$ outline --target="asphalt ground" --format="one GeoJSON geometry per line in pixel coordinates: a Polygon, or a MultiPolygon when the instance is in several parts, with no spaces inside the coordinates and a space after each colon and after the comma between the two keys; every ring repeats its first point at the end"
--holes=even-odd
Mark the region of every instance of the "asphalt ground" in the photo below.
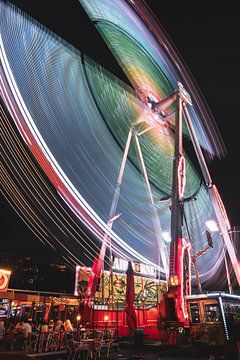
{"type": "MultiPolygon", "coordinates": [[[[126,342],[124,343],[119,343],[118,347],[109,353],[109,357],[107,359],[106,355],[101,356],[101,360],[170,360],[180,359],[185,360],[240,360],[240,356],[235,353],[231,347],[223,349],[200,345],[194,345],[190,344],[186,345],[163,345],[159,342],[151,343],[146,343],[137,346],[126,342]]],[[[33,359],[56,360],[86,360],[84,356],[77,357],[79,355],[74,356],[68,352],[64,351],[63,352],[53,353],[31,354],[24,354],[20,352],[0,352],[0,360],[27,360],[33,359]]],[[[93,358],[88,360],[94,360],[93,358]]]]}
{"type": "Polygon", "coordinates": [[[124,346],[119,345],[118,360],[172,360],[176,359],[197,360],[195,359],[204,360],[240,360],[240,356],[236,354],[235,348],[230,347],[223,348],[217,347],[205,346],[201,344],[175,345],[172,346],[168,345],[162,345],[157,343],[151,345],[147,344],[140,347],[132,346],[126,346],[124,343],[124,346]]]}

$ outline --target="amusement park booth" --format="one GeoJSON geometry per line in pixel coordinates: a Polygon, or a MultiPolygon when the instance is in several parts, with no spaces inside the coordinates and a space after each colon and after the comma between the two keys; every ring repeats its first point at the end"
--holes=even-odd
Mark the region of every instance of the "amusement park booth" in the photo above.
{"type": "MultiPolygon", "coordinates": [[[[102,271],[98,284],[97,290],[91,304],[90,314],[88,320],[95,328],[100,328],[115,329],[119,336],[129,336],[129,329],[127,325],[125,307],[126,309],[126,291],[127,277],[126,273],[128,264],[126,260],[115,258],[112,272],[106,271],[102,271]]],[[[133,261],[132,265],[134,273],[134,288],[135,296],[134,305],[137,322],[137,331],[142,331],[148,340],[159,340],[161,336],[160,332],[159,321],[161,312],[160,307],[161,301],[167,290],[167,285],[166,281],[157,279],[156,269],[152,266],[133,261]]],[[[80,297],[84,302],[84,294],[86,293],[88,282],[91,272],[91,268],[76,266],[75,295],[80,297]]]]}
{"type": "Polygon", "coordinates": [[[240,296],[219,292],[206,294],[192,295],[187,297],[188,311],[190,315],[190,332],[192,340],[201,341],[212,345],[223,346],[229,341],[236,341],[240,336],[240,296]]]}

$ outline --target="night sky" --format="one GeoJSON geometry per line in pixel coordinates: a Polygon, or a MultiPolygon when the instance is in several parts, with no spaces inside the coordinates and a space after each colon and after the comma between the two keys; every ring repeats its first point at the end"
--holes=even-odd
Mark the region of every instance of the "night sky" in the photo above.
{"type": "MultiPolygon", "coordinates": [[[[147,2],[166,30],[184,60],[202,92],[211,110],[219,129],[226,147],[227,152],[226,157],[219,160],[215,160],[209,164],[209,169],[213,179],[219,190],[225,205],[231,225],[240,225],[240,198],[239,193],[240,171],[239,118],[239,85],[237,79],[238,69],[240,61],[239,50],[239,20],[237,7],[231,6],[203,6],[194,2],[188,7],[185,2],[173,4],[169,1],[152,0],[147,2]]],[[[68,0],[57,2],[57,7],[49,6],[49,1],[17,0],[12,2],[77,48],[84,52],[100,64],[125,81],[124,75],[98,33],[85,14],[77,0],[73,1],[68,0]]],[[[24,252],[25,254],[43,256],[51,255],[18,217],[2,196],[1,198],[1,236],[4,251],[17,253],[24,252]]]]}

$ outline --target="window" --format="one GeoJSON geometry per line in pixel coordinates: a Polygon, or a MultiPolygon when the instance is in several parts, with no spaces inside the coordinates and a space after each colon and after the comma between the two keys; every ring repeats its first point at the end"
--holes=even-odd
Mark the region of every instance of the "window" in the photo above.
{"type": "Polygon", "coordinates": [[[220,309],[218,304],[207,304],[204,306],[205,312],[206,323],[207,322],[220,322],[221,320],[220,309]]]}
{"type": "Polygon", "coordinates": [[[198,303],[190,303],[190,307],[191,319],[193,324],[198,323],[200,323],[200,316],[198,303]]]}

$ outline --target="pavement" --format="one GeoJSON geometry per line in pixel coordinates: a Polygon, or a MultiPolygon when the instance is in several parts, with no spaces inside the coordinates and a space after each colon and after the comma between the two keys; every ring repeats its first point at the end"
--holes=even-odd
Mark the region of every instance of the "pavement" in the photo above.
{"type": "Polygon", "coordinates": [[[226,349],[207,346],[195,344],[179,345],[163,345],[159,342],[154,342],[152,343],[146,343],[142,346],[132,346],[120,343],[119,346],[118,357],[117,355],[118,360],[172,360],[176,359],[189,360],[197,360],[195,359],[204,360],[240,360],[240,357],[235,354],[231,347],[226,349]]]}
{"type": "Polygon", "coordinates": [[[195,359],[204,360],[208,360],[209,358],[208,354],[204,354],[190,345],[186,345],[182,346],[161,346],[149,347],[149,346],[141,348],[126,349],[119,349],[118,360],[162,360],[160,359],[169,360],[178,359],[197,360],[195,359]]]}
{"type": "MultiPolygon", "coordinates": [[[[164,345],[159,342],[144,342],[144,344],[131,344],[127,341],[121,342],[110,351],[108,359],[105,354],[102,353],[101,360],[179,360],[234,360],[240,360],[240,357],[238,357],[229,349],[223,352],[222,349],[215,349],[208,346],[188,344],[186,345],[164,345]]],[[[25,354],[18,352],[0,352],[0,360],[28,360],[32,359],[57,360],[77,360],[78,356],[65,351],[60,352],[35,354],[25,354]]],[[[79,357],[82,360],[86,359],[83,355],[79,357]]]]}

